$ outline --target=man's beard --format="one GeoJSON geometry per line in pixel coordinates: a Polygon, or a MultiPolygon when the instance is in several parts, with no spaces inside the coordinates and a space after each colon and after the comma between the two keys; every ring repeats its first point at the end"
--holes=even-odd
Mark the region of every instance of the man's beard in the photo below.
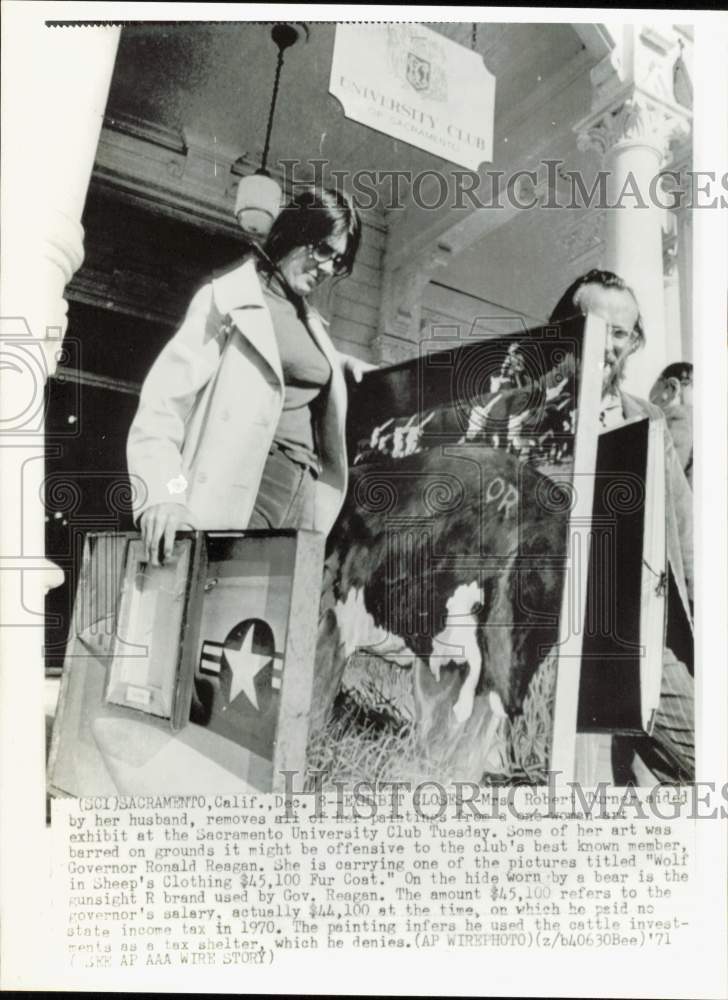
{"type": "Polygon", "coordinates": [[[605,368],[602,387],[602,395],[616,395],[625,377],[626,362],[628,357],[626,353],[620,355],[613,363],[608,365],[605,362],[605,368]]]}

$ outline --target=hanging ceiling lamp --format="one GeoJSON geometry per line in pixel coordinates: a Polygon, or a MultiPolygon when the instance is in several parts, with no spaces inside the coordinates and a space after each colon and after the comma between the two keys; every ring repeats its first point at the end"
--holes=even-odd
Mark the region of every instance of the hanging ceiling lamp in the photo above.
{"type": "Polygon", "coordinates": [[[260,168],[253,174],[242,178],[238,186],[235,209],[235,214],[246,236],[256,241],[264,240],[281,208],[282,192],[280,185],[270,176],[267,166],[271,135],[285,50],[293,45],[300,39],[308,40],[308,26],[301,22],[283,22],[274,24],[271,30],[271,36],[278,49],[277,63],[268,119],[264,146],[260,168]]]}

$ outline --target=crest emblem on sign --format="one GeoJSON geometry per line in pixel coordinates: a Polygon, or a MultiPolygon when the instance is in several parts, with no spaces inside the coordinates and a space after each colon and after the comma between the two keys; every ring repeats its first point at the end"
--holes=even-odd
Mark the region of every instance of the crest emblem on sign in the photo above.
{"type": "Polygon", "coordinates": [[[414,89],[421,92],[426,90],[430,87],[431,69],[431,65],[429,61],[424,59],[412,52],[408,52],[407,56],[406,73],[406,79],[414,89]]]}
{"type": "Polygon", "coordinates": [[[439,38],[434,33],[425,31],[422,27],[403,24],[387,25],[387,50],[389,64],[394,76],[410,87],[428,101],[443,102],[447,100],[447,75],[446,71],[447,59],[439,38]]]}

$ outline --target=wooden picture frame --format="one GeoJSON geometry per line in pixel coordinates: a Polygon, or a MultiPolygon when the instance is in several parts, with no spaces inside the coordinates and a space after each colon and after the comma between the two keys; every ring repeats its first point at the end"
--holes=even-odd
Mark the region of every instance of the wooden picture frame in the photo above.
{"type": "Polygon", "coordinates": [[[138,533],[87,534],[49,758],[48,785],[51,795],[68,795],[265,791],[284,790],[286,770],[304,770],[313,679],[319,588],[310,584],[322,578],[324,537],[310,531],[178,532],[173,563],[153,569],[144,564],[138,533]],[[264,659],[252,644],[269,628],[274,656],[253,673],[245,654],[264,659]],[[217,676],[215,696],[205,700],[205,683],[217,676]],[[211,649],[219,650],[219,670],[209,669],[211,649]]]}

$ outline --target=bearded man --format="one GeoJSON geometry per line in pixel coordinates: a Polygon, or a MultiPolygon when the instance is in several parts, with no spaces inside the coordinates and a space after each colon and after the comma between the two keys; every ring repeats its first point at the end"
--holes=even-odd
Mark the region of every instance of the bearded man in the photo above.
{"type": "MultiPolygon", "coordinates": [[[[667,428],[664,433],[666,481],[665,504],[668,577],[667,625],[660,697],[651,737],[614,737],[612,741],[612,762],[615,783],[622,784],[632,781],[642,784],[655,779],[673,784],[694,781],[694,683],[690,669],[682,659],[692,660],[693,547],[692,542],[692,493],[667,428]],[[689,634],[688,651],[683,641],[679,658],[670,646],[677,647],[678,621],[687,626],[689,634]]],[[[550,317],[550,322],[559,323],[580,313],[596,315],[607,324],[601,402],[599,418],[601,429],[608,430],[638,416],[665,422],[663,412],[654,404],[628,394],[622,388],[628,357],[646,343],[637,298],[627,284],[613,272],[594,269],[581,276],[564,293],[550,317]]]]}

